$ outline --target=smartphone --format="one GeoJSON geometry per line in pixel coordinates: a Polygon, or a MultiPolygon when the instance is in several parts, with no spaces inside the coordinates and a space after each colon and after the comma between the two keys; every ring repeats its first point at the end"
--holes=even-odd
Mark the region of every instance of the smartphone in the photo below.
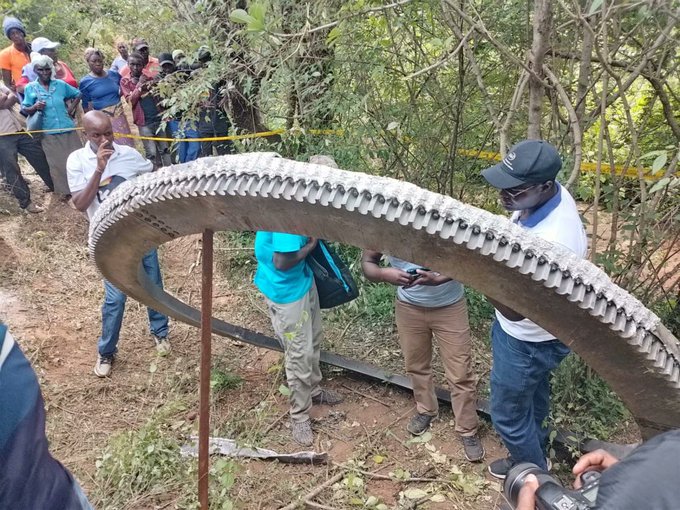
{"type": "Polygon", "coordinates": [[[411,268],[413,269],[408,269],[406,272],[410,275],[413,280],[415,280],[421,277],[422,275],[417,273],[418,270],[425,271],[431,271],[427,268],[411,268]]]}

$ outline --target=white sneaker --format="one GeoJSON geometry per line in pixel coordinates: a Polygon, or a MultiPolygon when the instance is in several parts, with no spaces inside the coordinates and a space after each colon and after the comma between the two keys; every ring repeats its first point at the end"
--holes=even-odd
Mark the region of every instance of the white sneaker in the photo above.
{"type": "Polygon", "coordinates": [[[163,338],[154,336],[154,340],[157,353],[160,356],[167,356],[171,351],[171,347],[170,343],[167,338],[163,338]]]}
{"type": "Polygon", "coordinates": [[[109,376],[111,372],[114,359],[114,356],[104,356],[98,355],[97,363],[94,368],[94,373],[97,377],[104,378],[109,376]]]}
{"type": "Polygon", "coordinates": [[[32,202],[30,202],[27,207],[22,210],[26,213],[40,213],[44,212],[44,208],[32,202]]]}

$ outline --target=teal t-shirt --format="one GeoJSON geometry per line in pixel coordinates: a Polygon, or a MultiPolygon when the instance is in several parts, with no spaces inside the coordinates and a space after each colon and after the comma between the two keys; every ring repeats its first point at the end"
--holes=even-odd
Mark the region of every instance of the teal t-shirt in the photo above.
{"type": "Polygon", "coordinates": [[[302,261],[287,271],[278,270],[273,263],[274,252],[287,253],[297,251],[307,243],[308,237],[292,234],[275,232],[257,231],[255,241],[255,254],[258,264],[254,282],[260,291],[270,300],[276,303],[285,304],[294,302],[302,298],[311,288],[313,281],[313,275],[306,261],[302,261]]]}

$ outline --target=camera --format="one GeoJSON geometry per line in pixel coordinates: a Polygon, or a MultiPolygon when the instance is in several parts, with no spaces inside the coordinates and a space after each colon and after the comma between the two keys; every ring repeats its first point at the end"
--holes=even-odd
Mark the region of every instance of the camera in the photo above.
{"type": "Polygon", "coordinates": [[[537,510],[587,510],[595,507],[600,478],[600,473],[596,471],[589,471],[581,474],[582,488],[578,490],[570,490],[563,487],[559,481],[549,473],[543,470],[533,463],[520,463],[512,468],[505,479],[503,491],[506,498],[514,510],[517,505],[519,493],[529,474],[535,475],[539,484],[535,494],[537,510]]]}

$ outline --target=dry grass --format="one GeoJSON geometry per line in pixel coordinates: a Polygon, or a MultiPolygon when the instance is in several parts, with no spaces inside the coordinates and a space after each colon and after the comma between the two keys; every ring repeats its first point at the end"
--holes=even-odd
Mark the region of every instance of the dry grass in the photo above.
{"type": "MultiPolygon", "coordinates": [[[[23,216],[9,198],[0,193],[0,239],[1,317],[7,322],[39,373],[48,411],[48,433],[53,454],[70,468],[83,484],[92,502],[100,509],[143,509],[194,508],[195,464],[178,458],[175,450],[188,434],[196,433],[198,331],[173,320],[171,327],[173,353],[167,358],[157,358],[147,328],[146,309],[134,301],[128,303],[113,377],[102,381],[92,375],[100,324],[101,280],[86,254],[86,219],[65,205],[45,199],[49,210],[43,215],[23,216]],[[172,474],[156,480],[152,471],[144,471],[155,483],[141,492],[133,478],[114,479],[111,469],[96,467],[106,453],[119,460],[144,439],[171,446],[171,452],[162,455],[138,453],[149,462],[140,468],[173,469],[172,474]]],[[[404,425],[413,408],[409,394],[387,387],[345,377],[336,371],[326,370],[328,384],[347,395],[346,402],[334,409],[314,409],[316,449],[328,451],[334,461],[363,479],[361,491],[341,483],[323,490],[314,500],[337,508],[353,506],[350,498],[374,496],[392,508],[405,508],[413,502],[399,494],[411,486],[446,495],[447,503],[423,503],[424,508],[480,509],[493,507],[499,496],[497,484],[484,482],[483,466],[465,462],[448,411],[434,428],[431,443],[441,457],[438,463],[424,445],[408,444],[404,425]],[[408,471],[415,476],[452,481],[411,484],[402,480],[372,478],[356,470],[382,474],[408,471]],[[460,484],[479,487],[476,494],[464,494],[460,484]],[[375,455],[385,458],[381,465],[374,462],[375,455]]],[[[214,337],[214,369],[239,376],[244,382],[238,387],[213,394],[212,433],[286,452],[298,450],[290,440],[285,416],[287,401],[277,390],[281,382],[279,354],[214,337]]],[[[213,501],[232,501],[236,508],[278,508],[297,500],[339,471],[333,466],[289,466],[275,463],[241,460],[214,472],[213,501]],[[234,483],[224,496],[220,489],[229,486],[230,469],[236,469],[234,483]]],[[[220,255],[215,281],[215,314],[228,321],[270,334],[271,329],[260,298],[247,278],[230,278],[230,264],[244,262],[220,255]]],[[[196,306],[199,301],[200,268],[196,266],[198,241],[189,237],[162,248],[161,259],[167,289],[196,306]]],[[[370,357],[398,371],[402,366],[393,331],[350,326],[327,321],[327,343],[350,355],[365,347],[356,340],[375,341],[370,357]]],[[[496,438],[487,432],[484,441],[491,457],[501,454],[496,438]]]]}

